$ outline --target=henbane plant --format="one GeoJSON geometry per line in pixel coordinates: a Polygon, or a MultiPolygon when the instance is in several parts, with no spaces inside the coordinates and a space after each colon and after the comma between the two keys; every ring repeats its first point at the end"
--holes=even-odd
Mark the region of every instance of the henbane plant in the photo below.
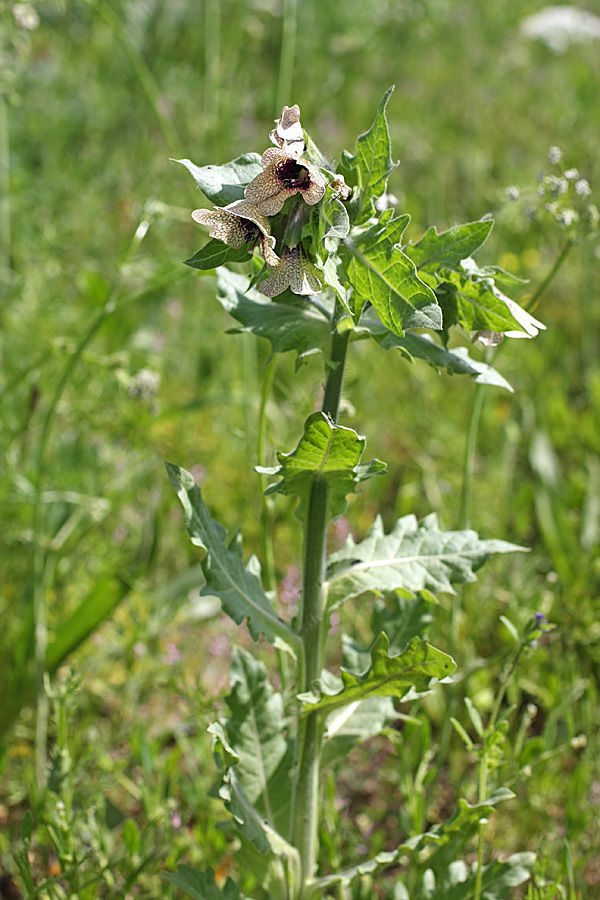
{"type": "Polygon", "coordinates": [[[216,884],[213,871],[201,872],[184,866],[164,877],[195,898],[239,897],[249,882],[259,897],[299,899],[346,895],[361,878],[392,872],[385,882],[394,898],[409,897],[405,867],[413,865],[410,898],[504,896],[529,876],[532,854],[517,854],[504,861],[464,863],[464,849],[500,800],[512,795],[504,788],[471,804],[461,799],[452,818],[365,862],[348,859],[335,871],[326,870],[319,852],[323,777],[357,742],[378,735],[397,718],[393,701],[416,700],[449,678],[457,666],[451,656],[429,644],[426,633],[436,593],[452,592],[471,580],[490,555],[522,549],[501,540],[480,539],[474,531],[442,531],[433,514],[421,522],[407,514],[387,534],[379,517],[362,541],[352,539],[326,558],[327,526],[345,511],[347,499],[365,480],[384,474],[385,464],[377,460],[364,461],[366,439],[339,421],[346,358],[356,340],[372,340],[383,350],[397,349],[403,357],[511,390],[503,376],[451,342],[455,331],[495,343],[503,335],[533,337],[542,326],[499,288],[516,280],[497,266],[480,267],[472,258],[494,225],[488,218],[438,231],[433,226],[415,243],[404,238],[410,216],[396,213],[388,201],[387,184],[394,167],[385,110],[391,91],[386,92],[370,129],[358,137],[354,154],[346,152],[333,168],[301,126],[299,106],[285,107],[270,134],[273,145],[262,154],[248,153],[224,165],[197,166],[186,158],[182,161],[213,208],[193,211],[194,220],[210,228],[210,239],[187,263],[201,270],[217,270],[219,300],[243,331],[268,339],[273,355],[295,351],[299,366],[308,354],[320,354],[325,363],[322,408],[308,417],[295,449],[277,454],[278,466],[256,468],[266,495],[287,494],[298,498],[296,515],[303,539],[302,588],[298,613],[290,622],[278,603],[268,502],[264,500],[262,566],[254,556],[245,561],[239,532],[228,541],[224,527],[212,519],[192,475],[173,463],[166,466],[184,509],[186,526],[200,552],[208,593],[220,597],[224,612],[239,624],[246,621],[252,639],[276,646],[281,666],[273,679],[264,664],[244,649],[234,650],[227,717],[210,726],[218,772],[218,792],[239,835],[239,883],[216,884]],[[330,631],[330,616],[351,598],[360,603],[374,635],[370,647],[330,631]],[[326,668],[341,641],[343,666],[339,672],[326,668]],[[227,269],[228,262],[250,264],[251,277],[227,269]],[[415,864],[423,875],[414,883],[415,864]]]}

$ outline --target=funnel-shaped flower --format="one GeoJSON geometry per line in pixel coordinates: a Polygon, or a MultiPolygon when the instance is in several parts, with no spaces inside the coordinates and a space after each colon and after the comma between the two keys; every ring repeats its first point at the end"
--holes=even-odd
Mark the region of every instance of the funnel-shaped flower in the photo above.
{"type": "Polygon", "coordinates": [[[299,245],[293,248],[285,247],[280,260],[276,266],[272,268],[268,278],[259,284],[259,288],[265,296],[274,297],[281,293],[289,287],[293,293],[300,295],[307,295],[319,293],[322,289],[323,285],[315,267],[305,256],[299,245]]]}
{"type": "Polygon", "coordinates": [[[245,200],[240,200],[225,207],[212,210],[200,209],[192,211],[192,216],[196,222],[211,227],[210,236],[223,242],[234,249],[242,248],[246,243],[255,246],[258,242],[266,263],[271,266],[276,266],[280,260],[274,250],[276,240],[270,233],[270,225],[268,219],[253,205],[245,200]]]}
{"type": "Polygon", "coordinates": [[[300,110],[297,104],[291,107],[284,106],[282,110],[281,116],[276,122],[276,128],[271,131],[269,136],[272,142],[277,146],[285,150],[294,157],[299,158],[305,149],[304,133],[300,121],[300,110]]]}
{"type": "Polygon", "coordinates": [[[277,214],[282,208],[287,198],[300,192],[307,204],[313,205],[321,200],[325,192],[325,181],[317,168],[305,159],[296,157],[293,153],[285,149],[269,148],[264,153],[262,157],[263,170],[246,186],[245,193],[246,200],[255,205],[263,216],[271,216],[277,214]]]}

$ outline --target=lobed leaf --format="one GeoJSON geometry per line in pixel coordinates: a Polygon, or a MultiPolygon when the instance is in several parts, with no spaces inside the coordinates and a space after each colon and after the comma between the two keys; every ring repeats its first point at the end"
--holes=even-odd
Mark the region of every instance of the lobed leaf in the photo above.
{"type": "Polygon", "coordinates": [[[342,165],[342,171],[351,173],[347,180],[349,184],[356,184],[359,190],[353,220],[358,224],[365,222],[373,213],[373,200],[385,194],[389,176],[396,166],[391,159],[391,145],[386,116],[386,105],[395,87],[391,86],[386,92],[379,106],[373,123],[368,131],[360,135],[356,142],[356,152],[354,156],[344,151],[342,165]]]}
{"type": "Polygon", "coordinates": [[[218,280],[219,300],[230,315],[243,325],[242,331],[253,333],[270,341],[273,353],[296,352],[299,364],[308,355],[319,352],[327,359],[331,345],[330,324],[323,311],[303,300],[292,302],[274,302],[253,288],[248,288],[248,278],[232,272],[224,268],[218,271],[218,280]]]}
{"type": "Polygon", "coordinates": [[[407,256],[414,262],[417,269],[433,273],[443,269],[459,270],[461,261],[466,258],[471,256],[486,240],[493,227],[493,222],[490,218],[455,226],[441,233],[432,225],[419,241],[415,243],[409,242],[403,249],[407,256]]]}
{"type": "Polygon", "coordinates": [[[245,186],[251,182],[262,170],[261,157],[255,153],[247,153],[221,166],[211,165],[198,167],[188,159],[172,160],[185,166],[194,178],[199,188],[214,205],[222,207],[244,198],[245,186]]]}
{"type": "Polygon", "coordinates": [[[396,335],[402,336],[405,329],[420,327],[440,330],[442,326],[442,311],[431,288],[419,278],[413,261],[401,251],[399,244],[410,218],[408,214],[391,219],[392,211],[386,211],[375,224],[360,232],[351,234],[343,243],[347,278],[354,290],[355,317],[357,322],[366,301],[371,303],[385,326],[396,335]]]}
{"type": "Polygon", "coordinates": [[[166,469],[184,509],[185,523],[193,543],[200,548],[206,584],[201,593],[220,597],[224,611],[238,624],[246,619],[252,639],[257,640],[262,633],[272,644],[276,637],[281,646],[293,653],[299,650],[299,638],[286,623],[277,616],[267,597],[256,573],[257,563],[251,559],[246,566],[243,561],[240,542],[235,535],[228,546],[225,542],[226,532],[222,525],[212,519],[203,500],[200,489],[189,472],[167,462],[166,469]]]}
{"type": "Polygon", "coordinates": [[[383,350],[397,349],[412,362],[416,358],[424,360],[437,370],[445,368],[449,374],[467,374],[477,383],[497,386],[513,392],[511,385],[500,373],[489,364],[472,358],[467,348],[463,347],[447,348],[439,344],[428,334],[407,333],[400,337],[383,328],[377,323],[370,324],[362,319],[361,328],[365,326],[372,337],[379,343],[383,350]]]}
{"type": "Polygon", "coordinates": [[[350,536],[344,547],[330,556],[328,562],[328,602],[332,608],[366,591],[381,592],[405,589],[412,591],[428,590],[454,593],[453,585],[476,580],[474,572],[481,567],[491,554],[521,551],[526,549],[502,540],[481,540],[475,531],[439,531],[436,514],[431,514],[419,524],[412,514],[398,520],[390,533],[385,535],[381,518],[377,518],[365,539],[357,544],[350,536]]]}
{"type": "Polygon", "coordinates": [[[383,473],[386,465],[377,459],[361,466],[360,462],[367,441],[351,429],[335,424],[324,412],[316,412],[306,420],[304,433],[296,449],[288,454],[278,452],[277,457],[281,466],[269,468],[259,467],[257,471],[280,476],[282,480],[268,488],[266,493],[280,492],[287,495],[291,494],[301,497],[297,515],[303,515],[313,483],[317,480],[327,483],[329,490],[329,517],[335,517],[343,513],[346,507],[346,496],[355,491],[357,484],[370,476],[383,473]]]}
{"type": "Polygon", "coordinates": [[[321,693],[320,697],[310,694],[300,695],[304,703],[303,716],[316,710],[327,711],[375,696],[403,698],[412,687],[419,692],[428,690],[433,679],[439,680],[451,674],[456,667],[452,657],[435,648],[419,638],[414,638],[399,655],[388,656],[389,639],[383,631],[375,641],[370,652],[372,665],[363,673],[358,675],[341,668],[341,685],[334,695],[321,693]]]}

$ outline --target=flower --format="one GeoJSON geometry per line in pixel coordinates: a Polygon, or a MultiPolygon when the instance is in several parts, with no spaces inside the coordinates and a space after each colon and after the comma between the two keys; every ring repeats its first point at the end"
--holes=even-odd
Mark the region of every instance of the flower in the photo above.
{"type": "Polygon", "coordinates": [[[307,204],[313,205],[321,200],[325,192],[325,180],[316,167],[305,159],[296,156],[285,148],[268,148],[262,156],[263,170],[246,186],[245,193],[246,200],[255,205],[263,216],[271,216],[277,214],[282,208],[287,198],[300,192],[307,204]]]}
{"type": "Polygon", "coordinates": [[[589,196],[591,193],[591,188],[589,183],[586,178],[582,178],[575,182],[575,191],[577,195],[582,196],[589,196]]]}
{"type": "Polygon", "coordinates": [[[272,142],[278,147],[287,151],[296,158],[300,157],[305,148],[304,134],[300,121],[300,110],[297,104],[291,107],[284,106],[282,110],[281,116],[276,122],[276,128],[270,132],[269,136],[272,142]]]}
{"type": "Polygon", "coordinates": [[[304,255],[299,245],[293,248],[285,247],[279,262],[271,271],[268,278],[259,284],[260,291],[266,296],[274,297],[290,287],[293,292],[299,295],[308,295],[318,293],[322,290],[323,285],[314,266],[304,255]]]}
{"type": "Polygon", "coordinates": [[[276,240],[270,233],[270,227],[268,219],[260,213],[257,207],[245,200],[240,200],[221,208],[217,207],[213,210],[197,209],[192,212],[193,219],[200,224],[211,226],[210,236],[223,242],[234,249],[242,248],[246,243],[254,245],[258,242],[266,262],[271,266],[276,266],[280,260],[274,250],[276,240]]]}

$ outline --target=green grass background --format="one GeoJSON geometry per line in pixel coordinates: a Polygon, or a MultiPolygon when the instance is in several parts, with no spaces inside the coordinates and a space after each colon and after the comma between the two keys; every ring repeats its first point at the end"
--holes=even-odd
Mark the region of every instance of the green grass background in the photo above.
{"type": "MultiPolygon", "coordinates": [[[[537,175],[551,170],[547,149],[556,144],[598,194],[600,127],[598,43],[573,45],[562,54],[520,36],[520,22],[541,5],[523,0],[502,4],[444,0],[254,0],[155,0],[60,0],[22,4],[38,13],[37,28],[24,29],[7,1],[0,8],[1,41],[0,100],[1,466],[0,475],[2,705],[8,708],[33,665],[32,626],[36,596],[43,599],[50,643],[97,584],[126,585],[127,596],[102,628],[69,659],[82,684],[68,702],[77,817],[92,809],[107,859],[127,816],[140,831],[131,845],[130,868],[151,846],[153,857],[129,892],[132,897],[171,896],[156,874],[178,860],[236,870],[227,856],[228,838],[213,830],[221,810],[205,796],[211,782],[207,698],[226,691],[227,649],[237,631],[196,601],[201,578],[163,467],[166,458],[196,472],[213,512],[231,531],[242,524],[247,550],[257,551],[259,532],[255,458],[258,392],[269,349],[248,336],[223,336],[231,323],[214,299],[214,281],[181,265],[205,240],[188,213],[202,202],[185,170],[168,159],[188,157],[201,166],[267,148],[269,130],[283,103],[300,103],[303,126],[333,160],[369,126],[384,90],[396,84],[387,112],[398,167],[389,183],[400,210],[412,213],[409,238],[493,213],[498,224],[478,260],[499,263],[529,281],[518,296],[523,303],[547,275],[565,246],[565,233],[548,214],[529,219],[524,207],[536,204],[537,175]],[[136,396],[136,377],[145,368],[161,376],[154,396],[136,396]],[[505,190],[520,185],[524,201],[508,205],[505,190]]],[[[575,898],[597,897],[600,874],[597,827],[600,790],[598,719],[600,464],[600,291],[598,244],[591,240],[574,247],[535,311],[548,327],[535,341],[511,341],[498,356],[498,366],[516,388],[513,395],[487,388],[473,475],[468,522],[484,537],[500,537],[531,547],[531,554],[496,561],[463,593],[457,661],[465,677],[455,690],[489,710],[510,637],[498,619],[502,613],[521,627],[538,609],[558,628],[520,667],[508,696],[519,714],[536,704],[527,739],[535,765],[523,777],[509,747],[505,767],[517,795],[489,825],[489,853],[531,849],[539,854],[538,878],[561,879],[575,898]]],[[[368,438],[368,453],[388,461],[389,475],[369,484],[349,506],[350,527],[362,535],[379,509],[388,528],[399,514],[437,512],[445,528],[458,527],[466,433],[477,387],[470,382],[356,344],[348,367],[346,422],[368,438]]],[[[475,771],[457,737],[452,739],[441,781],[424,810],[409,798],[411,780],[443,717],[439,698],[428,705],[432,726],[396,755],[377,747],[363,748],[337,788],[348,800],[341,814],[332,799],[324,829],[340,830],[350,855],[448,815],[457,796],[474,797],[475,771]],[[369,760],[406,794],[391,812],[369,760]]],[[[34,778],[32,713],[28,705],[4,736],[0,791],[0,860],[10,866],[25,808],[38,812],[34,866],[40,878],[52,873],[52,856],[34,778]]],[[[269,415],[271,452],[294,447],[323,372],[314,358],[296,376],[287,358],[278,367],[269,415]]],[[[280,500],[275,527],[280,577],[293,581],[298,542],[290,507],[280,500]]],[[[444,649],[452,601],[442,597],[431,637],[444,649]]],[[[93,839],[78,825],[81,845],[93,839]]]]}

